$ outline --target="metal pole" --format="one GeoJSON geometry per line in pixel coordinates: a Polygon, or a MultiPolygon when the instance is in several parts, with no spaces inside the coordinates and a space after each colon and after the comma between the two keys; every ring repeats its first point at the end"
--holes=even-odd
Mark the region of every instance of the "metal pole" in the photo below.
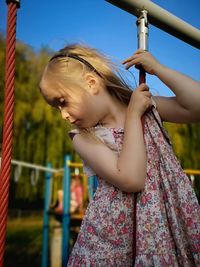
{"type": "Polygon", "coordinates": [[[148,21],[153,25],[168,33],[189,44],[199,49],[200,49],[200,30],[196,28],[162,8],[152,2],[148,0],[105,0],[111,3],[128,12],[138,17],[139,17],[142,10],[146,10],[148,13],[148,21]]]}
{"type": "Polygon", "coordinates": [[[62,229],[62,267],[66,267],[69,257],[69,249],[70,229],[70,186],[71,182],[70,175],[70,164],[71,158],[68,154],[65,158],[64,163],[64,171],[63,188],[64,192],[63,197],[63,210],[62,229]]]}
{"type": "Polygon", "coordinates": [[[94,186],[93,184],[94,188],[94,194],[96,192],[98,185],[98,180],[96,175],[94,175],[93,177],[94,181],[93,182],[94,186]]]}
{"type": "MultiPolygon", "coordinates": [[[[142,10],[140,15],[136,23],[137,27],[138,45],[138,49],[142,49],[148,51],[148,27],[147,12],[146,10],[142,10]]],[[[139,84],[147,82],[146,81],[146,75],[145,71],[142,66],[139,66],[139,84]]]]}
{"type": "Polygon", "coordinates": [[[93,198],[93,197],[98,185],[98,181],[96,175],[92,175],[94,176],[90,176],[88,179],[88,187],[89,189],[88,188],[89,198],[90,202],[93,198]]]}
{"type": "MultiPolygon", "coordinates": [[[[138,19],[136,23],[137,27],[138,47],[138,49],[148,50],[148,27],[147,12],[146,10],[142,10],[138,19]]],[[[134,266],[137,253],[137,244],[136,240],[137,236],[137,198],[138,194],[136,191],[134,194],[134,203],[133,222],[133,266],[134,266]]],[[[138,66],[139,72],[139,84],[147,82],[146,81],[146,73],[142,65],[140,65],[138,66]]],[[[143,118],[142,116],[142,124],[144,123],[143,118]]]]}
{"type": "Polygon", "coordinates": [[[147,12],[146,10],[142,10],[140,15],[136,23],[137,27],[138,43],[138,49],[142,49],[148,51],[148,27],[147,12]]]}
{"type": "Polygon", "coordinates": [[[11,162],[13,165],[17,165],[20,166],[34,169],[42,171],[54,173],[62,172],[65,170],[62,168],[58,169],[50,168],[34,164],[21,161],[15,160],[11,160],[11,162]]]}
{"type": "MultiPolygon", "coordinates": [[[[48,213],[50,204],[51,194],[51,183],[52,173],[48,171],[45,174],[45,189],[44,206],[43,225],[43,232],[42,251],[42,262],[41,266],[44,267],[48,267],[49,251],[49,215],[48,213]]],[[[51,168],[51,164],[50,163],[46,166],[50,169],[51,168]]]]}

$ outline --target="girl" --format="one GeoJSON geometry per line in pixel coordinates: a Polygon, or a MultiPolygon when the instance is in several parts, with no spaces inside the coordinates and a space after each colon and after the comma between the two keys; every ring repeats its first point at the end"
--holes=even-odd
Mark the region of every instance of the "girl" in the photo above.
{"type": "Polygon", "coordinates": [[[155,75],[174,92],[175,97],[153,97],[147,85],[142,84],[132,91],[113,68],[112,64],[102,55],[95,50],[81,45],[70,45],[63,49],[51,59],[44,71],[40,84],[40,89],[43,96],[50,105],[58,107],[63,118],[77,127],[70,133],[75,149],[84,161],[86,174],[90,176],[96,174],[99,181],[99,185],[93,199],[90,203],[85,214],[77,241],[69,259],[68,266],[110,266],[120,267],[139,266],[200,266],[200,209],[189,179],[183,172],[173,152],[167,135],[162,125],[162,121],[182,123],[196,122],[200,121],[200,84],[188,77],[172,70],[159,63],[150,53],[139,50],[131,57],[123,62],[127,69],[134,65],[141,65],[149,73],[155,75]],[[133,236],[134,192],[138,192],[137,203],[137,235],[136,258],[133,257],[133,236]]]}

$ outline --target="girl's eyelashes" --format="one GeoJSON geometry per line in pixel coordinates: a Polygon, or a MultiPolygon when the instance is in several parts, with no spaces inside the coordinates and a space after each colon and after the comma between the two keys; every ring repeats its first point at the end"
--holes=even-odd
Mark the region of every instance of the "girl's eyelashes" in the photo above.
{"type": "Polygon", "coordinates": [[[59,99],[59,103],[62,104],[66,101],[65,100],[63,97],[59,99]]]}
{"type": "Polygon", "coordinates": [[[65,105],[66,105],[66,101],[63,97],[61,98],[60,98],[58,102],[59,102],[58,105],[62,107],[65,105]]]}

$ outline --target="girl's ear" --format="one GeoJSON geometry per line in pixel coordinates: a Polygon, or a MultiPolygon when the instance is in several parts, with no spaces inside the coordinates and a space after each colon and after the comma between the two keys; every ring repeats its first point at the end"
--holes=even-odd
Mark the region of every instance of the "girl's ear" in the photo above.
{"type": "Polygon", "coordinates": [[[98,94],[99,92],[99,82],[97,78],[98,77],[96,77],[93,75],[89,73],[87,73],[85,79],[86,77],[86,81],[88,88],[89,92],[91,92],[93,94],[98,94]]]}

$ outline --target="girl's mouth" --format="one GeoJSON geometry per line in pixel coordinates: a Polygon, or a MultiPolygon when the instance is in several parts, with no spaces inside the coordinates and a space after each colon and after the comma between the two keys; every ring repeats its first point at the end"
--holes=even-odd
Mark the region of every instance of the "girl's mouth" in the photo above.
{"type": "Polygon", "coordinates": [[[71,123],[74,124],[78,126],[80,124],[80,120],[76,120],[71,123]]]}

